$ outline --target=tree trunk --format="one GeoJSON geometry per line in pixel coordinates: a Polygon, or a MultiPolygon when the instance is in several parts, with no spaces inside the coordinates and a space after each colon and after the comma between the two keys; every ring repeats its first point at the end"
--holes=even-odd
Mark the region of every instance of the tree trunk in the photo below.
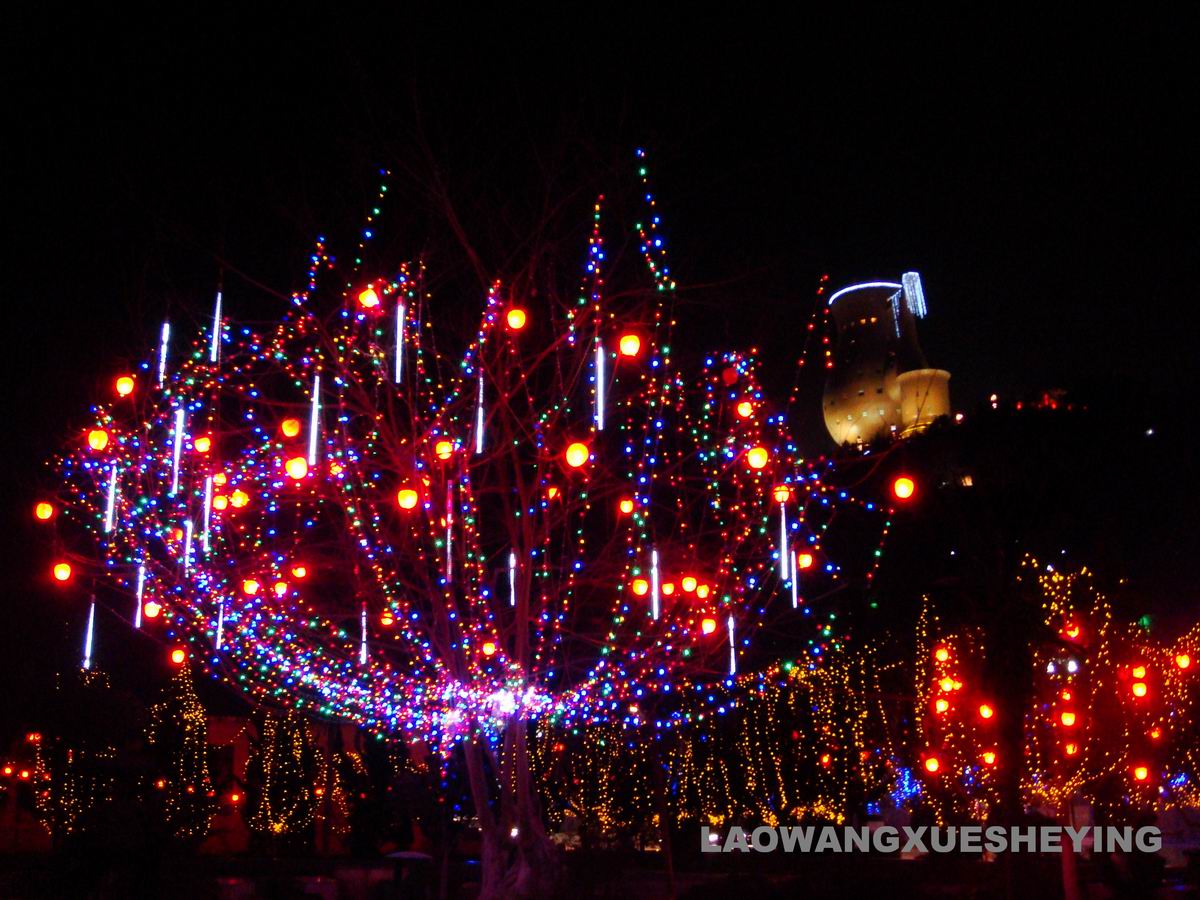
{"type": "Polygon", "coordinates": [[[539,803],[534,791],[526,749],[523,723],[512,723],[510,735],[513,744],[507,764],[513,767],[509,777],[498,777],[500,817],[492,808],[490,784],[483,763],[484,748],[478,740],[465,748],[468,779],[480,826],[481,840],[481,878],[479,900],[536,900],[554,896],[562,882],[562,867],[558,852],[546,834],[539,812],[539,803]]]}

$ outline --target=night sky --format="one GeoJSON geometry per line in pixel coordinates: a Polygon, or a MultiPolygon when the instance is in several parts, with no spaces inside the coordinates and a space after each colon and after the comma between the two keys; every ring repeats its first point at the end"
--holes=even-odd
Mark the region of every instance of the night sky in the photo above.
{"type": "MultiPolygon", "coordinates": [[[[979,21],[917,21],[913,13],[859,10],[840,20],[732,21],[595,6],[565,16],[422,19],[418,16],[334,21],[333,6],[287,5],[268,20],[217,12],[208,4],[175,21],[15,13],[5,30],[5,347],[8,435],[0,508],[4,528],[2,681],[15,693],[0,730],[34,711],[55,671],[76,658],[81,612],[43,583],[49,548],[34,537],[29,513],[46,460],[81,423],[88,403],[152,346],[162,319],[199,322],[206,315],[223,265],[229,314],[267,318],[280,308],[270,293],[298,289],[313,235],[351,235],[382,167],[423,172],[432,157],[460,203],[466,229],[493,237],[536,198],[548,171],[567,181],[588,169],[594,183],[631,176],[634,147],[648,148],[681,295],[680,318],[691,317],[713,348],[759,344],[775,371],[789,372],[822,272],[838,284],[920,270],[931,312],[920,331],[930,363],[951,370],[954,406],[971,410],[993,390],[1013,398],[1055,387],[1127,415],[1133,429],[1153,426],[1162,445],[1181,447],[1193,408],[1198,187],[1192,120],[1200,103],[1188,27],[1182,22],[1042,20],[1014,11],[979,21]]],[[[1154,536],[1145,566],[1176,566],[1196,549],[1190,451],[1147,465],[1129,452],[1129,476],[1162,493],[1165,517],[1145,525],[1154,536]]],[[[387,211],[398,231],[418,236],[424,226],[418,207],[387,211]]],[[[475,310],[477,296],[445,300],[475,310]]],[[[1194,589],[1179,601],[1196,608],[1194,589]]]]}

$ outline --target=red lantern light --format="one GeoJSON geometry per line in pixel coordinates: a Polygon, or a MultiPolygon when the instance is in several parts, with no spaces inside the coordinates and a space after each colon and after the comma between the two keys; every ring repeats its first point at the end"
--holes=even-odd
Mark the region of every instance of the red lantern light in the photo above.
{"type": "Polygon", "coordinates": [[[573,442],[567,448],[565,454],[565,459],[568,465],[573,468],[579,468],[586,464],[590,456],[590,452],[588,446],[581,442],[573,442]]]}
{"type": "Polygon", "coordinates": [[[913,498],[916,492],[916,483],[911,477],[903,475],[894,479],[892,485],[892,493],[895,498],[902,501],[907,501],[913,498]]]}

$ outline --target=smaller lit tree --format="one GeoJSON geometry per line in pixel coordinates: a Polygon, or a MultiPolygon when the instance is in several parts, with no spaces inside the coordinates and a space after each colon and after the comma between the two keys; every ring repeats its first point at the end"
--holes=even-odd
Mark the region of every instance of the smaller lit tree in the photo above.
{"type": "Polygon", "coordinates": [[[214,808],[214,795],[207,762],[207,727],[205,711],[195,691],[189,668],[186,664],[180,666],[165,690],[163,699],[151,708],[146,740],[155,754],[154,786],[161,799],[161,813],[167,829],[175,838],[188,843],[197,843],[207,835],[214,808]]]}

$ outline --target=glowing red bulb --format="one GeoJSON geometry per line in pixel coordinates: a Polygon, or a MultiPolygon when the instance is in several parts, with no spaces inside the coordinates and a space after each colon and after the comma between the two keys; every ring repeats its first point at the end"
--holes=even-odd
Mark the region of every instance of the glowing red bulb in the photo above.
{"type": "Polygon", "coordinates": [[[899,500],[904,501],[910,500],[915,495],[916,489],[916,483],[911,477],[905,476],[900,476],[895,478],[892,484],[892,492],[894,497],[899,500]]]}
{"type": "Polygon", "coordinates": [[[579,468],[586,464],[590,455],[590,451],[587,445],[581,442],[573,442],[568,447],[565,453],[565,459],[568,465],[573,468],[579,468]]]}

